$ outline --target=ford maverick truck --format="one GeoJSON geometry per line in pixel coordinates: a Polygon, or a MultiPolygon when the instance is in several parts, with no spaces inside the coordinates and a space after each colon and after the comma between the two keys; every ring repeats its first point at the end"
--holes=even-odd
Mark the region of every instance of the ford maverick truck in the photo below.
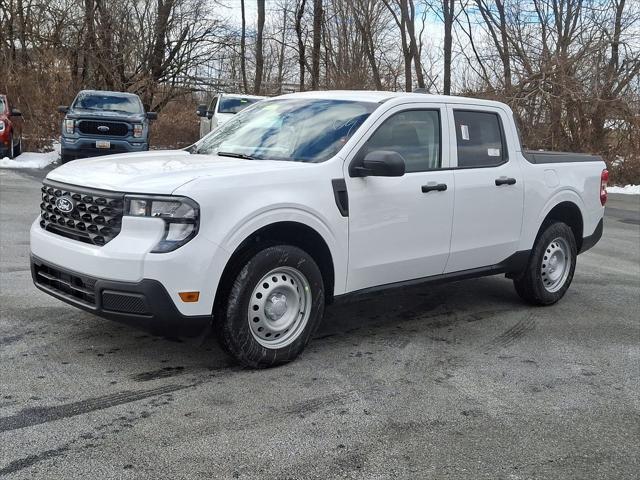
{"type": "Polygon", "coordinates": [[[265,100],[242,112],[184,151],[158,151],[82,160],[59,167],[48,174],[41,188],[40,214],[31,227],[32,276],[37,288],[63,301],[97,315],[134,324],[153,331],[196,336],[210,326],[225,349],[241,363],[256,368],[286,363],[299,355],[322,320],[325,306],[340,297],[411,284],[502,274],[513,280],[517,294],[532,305],[550,305],[563,298],[572,281],[578,255],[593,246],[601,237],[608,175],[603,160],[593,155],[522,151],[510,107],[494,101],[410,93],[336,91],[296,93],[265,100]]]}

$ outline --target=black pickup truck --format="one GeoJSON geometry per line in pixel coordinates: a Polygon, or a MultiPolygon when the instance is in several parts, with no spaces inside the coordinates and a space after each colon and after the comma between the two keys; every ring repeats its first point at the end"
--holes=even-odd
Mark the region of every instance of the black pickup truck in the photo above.
{"type": "Polygon", "coordinates": [[[61,146],[61,163],[80,158],[119,153],[145,151],[149,149],[149,122],[158,118],[155,112],[145,112],[141,100],[137,95],[129,93],[91,90],[84,90],[79,92],[70,107],[61,105],[58,110],[65,115],[62,123],[61,146]]]}

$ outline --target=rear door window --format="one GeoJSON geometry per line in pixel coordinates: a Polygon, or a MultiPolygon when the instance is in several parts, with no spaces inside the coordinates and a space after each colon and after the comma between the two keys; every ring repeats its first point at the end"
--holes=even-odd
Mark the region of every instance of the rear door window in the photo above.
{"type": "Polygon", "coordinates": [[[508,157],[501,122],[497,113],[487,112],[454,110],[454,118],[456,130],[457,149],[458,167],[467,168],[497,166],[507,161],[508,157]]]}

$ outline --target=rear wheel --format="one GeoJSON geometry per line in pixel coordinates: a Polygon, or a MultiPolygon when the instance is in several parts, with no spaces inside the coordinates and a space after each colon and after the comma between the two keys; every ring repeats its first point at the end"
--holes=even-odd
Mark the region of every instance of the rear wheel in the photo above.
{"type": "Polygon", "coordinates": [[[530,303],[538,305],[550,305],[557,302],[564,296],[572,281],[576,265],[577,249],[573,231],[565,224],[561,222],[549,223],[537,240],[529,260],[526,270],[518,277],[514,279],[514,285],[517,292],[522,298],[530,303]]]}
{"type": "Polygon", "coordinates": [[[22,152],[22,138],[20,137],[18,141],[18,145],[14,148],[14,154],[16,157],[20,155],[22,152]]]}
{"type": "Polygon", "coordinates": [[[14,159],[15,157],[15,149],[13,135],[11,135],[9,139],[9,157],[10,159],[14,159]]]}
{"type": "Polygon", "coordinates": [[[324,288],[321,273],[315,261],[300,248],[288,245],[278,245],[265,248],[249,258],[239,267],[229,288],[222,291],[224,298],[218,303],[214,317],[214,328],[223,348],[242,364],[255,368],[271,367],[291,361],[301,353],[320,323],[324,312],[324,288]]]}

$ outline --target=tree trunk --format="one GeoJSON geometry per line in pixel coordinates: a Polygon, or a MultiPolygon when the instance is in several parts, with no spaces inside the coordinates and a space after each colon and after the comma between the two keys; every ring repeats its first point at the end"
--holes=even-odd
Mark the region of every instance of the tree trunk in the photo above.
{"type": "Polygon", "coordinates": [[[313,35],[312,58],[312,89],[317,90],[319,86],[320,68],[320,53],[321,41],[322,21],[323,13],[322,0],[314,0],[313,5],[313,35]]]}
{"type": "Polygon", "coordinates": [[[306,55],[302,27],[302,19],[303,19],[306,0],[301,0],[296,12],[296,20],[295,27],[298,44],[299,77],[299,91],[305,91],[305,73],[306,55]]]}
{"type": "Polygon", "coordinates": [[[264,66],[263,45],[263,34],[265,19],[265,0],[257,0],[257,11],[258,15],[257,20],[256,47],[256,65],[254,89],[254,94],[260,95],[262,90],[262,79],[264,66]]]}
{"type": "Polygon", "coordinates": [[[240,62],[242,81],[244,93],[248,93],[248,86],[246,68],[246,25],[245,4],[245,0],[240,0],[241,4],[241,28],[240,51],[240,62]]]}
{"type": "Polygon", "coordinates": [[[444,95],[451,95],[451,72],[452,50],[452,31],[454,16],[455,0],[443,0],[444,33],[444,67],[443,90],[444,95]]]}

